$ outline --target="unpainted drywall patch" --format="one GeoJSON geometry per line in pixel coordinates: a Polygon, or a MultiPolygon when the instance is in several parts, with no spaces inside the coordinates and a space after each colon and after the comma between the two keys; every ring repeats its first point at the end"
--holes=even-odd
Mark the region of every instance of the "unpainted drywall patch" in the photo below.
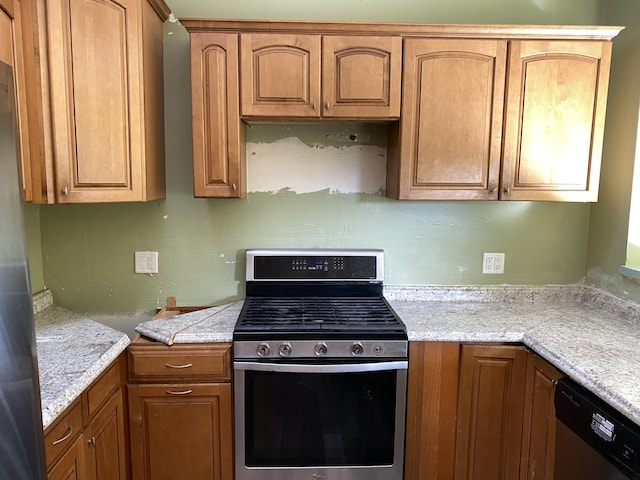
{"type": "Polygon", "coordinates": [[[308,146],[297,138],[289,137],[270,143],[246,143],[247,163],[247,184],[249,192],[268,192],[275,193],[284,189],[290,190],[299,194],[328,190],[332,193],[358,193],[381,194],[385,191],[386,173],[386,148],[360,144],[336,148],[332,146],[308,146]]]}

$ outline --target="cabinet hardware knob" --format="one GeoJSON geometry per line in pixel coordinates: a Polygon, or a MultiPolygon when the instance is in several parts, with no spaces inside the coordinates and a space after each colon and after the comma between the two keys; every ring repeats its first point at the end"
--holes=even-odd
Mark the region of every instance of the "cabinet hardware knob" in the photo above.
{"type": "Polygon", "coordinates": [[[64,187],[61,192],[63,196],[67,196],[68,194],[68,187],[64,187]]]}
{"type": "Polygon", "coordinates": [[[315,100],[312,104],[312,109],[315,111],[317,107],[315,100]]]}
{"type": "Polygon", "coordinates": [[[326,102],[325,106],[326,110],[330,110],[330,103],[328,102],[326,102]]]}
{"type": "Polygon", "coordinates": [[[65,441],[72,435],[73,431],[73,427],[69,426],[63,437],[60,438],[54,441],[53,441],[52,445],[56,446],[64,442],[65,441]]]}
{"type": "Polygon", "coordinates": [[[510,187],[506,186],[508,187],[504,187],[503,192],[505,195],[509,195],[510,193],[510,187]]]}
{"type": "Polygon", "coordinates": [[[497,187],[491,187],[489,191],[490,194],[493,194],[497,192],[497,187]]]}
{"type": "Polygon", "coordinates": [[[87,441],[88,445],[89,445],[93,447],[96,447],[96,441],[95,437],[92,437],[87,441]]]}
{"type": "Polygon", "coordinates": [[[182,391],[171,391],[169,390],[165,391],[167,394],[172,395],[187,395],[192,393],[193,391],[190,389],[182,391]]]}
{"type": "Polygon", "coordinates": [[[232,188],[234,192],[237,190],[237,186],[236,183],[232,183],[232,188]]]}
{"type": "Polygon", "coordinates": [[[176,369],[180,369],[189,368],[193,366],[193,364],[191,363],[180,365],[174,365],[166,363],[165,366],[169,368],[176,369]]]}

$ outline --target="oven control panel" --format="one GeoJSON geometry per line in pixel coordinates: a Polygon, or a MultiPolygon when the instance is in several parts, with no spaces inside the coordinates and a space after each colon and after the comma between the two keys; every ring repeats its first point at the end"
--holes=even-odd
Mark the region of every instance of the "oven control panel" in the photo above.
{"type": "Polygon", "coordinates": [[[253,280],[266,281],[321,281],[344,280],[383,282],[383,250],[247,250],[246,258],[247,264],[246,278],[249,282],[253,280]]]}
{"type": "Polygon", "coordinates": [[[305,340],[286,341],[282,340],[274,340],[270,341],[234,341],[234,359],[278,359],[297,358],[301,359],[312,358],[406,358],[408,354],[408,342],[404,340],[333,340],[329,341],[305,340]]]}

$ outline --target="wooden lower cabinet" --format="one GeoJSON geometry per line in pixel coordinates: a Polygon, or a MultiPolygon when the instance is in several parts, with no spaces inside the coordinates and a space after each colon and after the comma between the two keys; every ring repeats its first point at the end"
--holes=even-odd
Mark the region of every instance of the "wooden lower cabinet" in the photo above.
{"type": "Polygon", "coordinates": [[[405,458],[405,480],[453,480],[455,452],[459,362],[459,344],[454,342],[410,342],[409,361],[405,458]]]}
{"type": "Polygon", "coordinates": [[[128,437],[123,389],[125,378],[125,356],[119,358],[90,386],[79,397],[45,432],[45,450],[49,480],[127,480],[129,476],[128,447],[128,437]]]}
{"type": "Polygon", "coordinates": [[[519,472],[526,371],[528,350],[524,347],[497,345],[462,345],[461,352],[458,405],[458,421],[456,443],[455,478],[483,480],[494,479],[517,479],[519,472]]]}
{"type": "Polygon", "coordinates": [[[232,436],[231,383],[213,384],[185,384],[129,385],[133,479],[171,480],[182,478],[193,480],[226,480],[232,478],[232,436]]]}
{"type": "Polygon", "coordinates": [[[231,376],[232,368],[230,343],[168,345],[138,337],[128,348],[129,379],[128,390],[132,475],[133,480],[231,480],[233,476],[233,421],[231,376]]]}
{"type": "Polygon", "coordinates": [[[105,406],[84,430],[84,438],[87,445],[86,449],[87,479],[98,480],[127,479],[127,456],[126,443],[120,440],[126,438],[125,427],[125,419],[122,390],[118,390],[117,395],[113,395],[105,406]]]}
{"type": "Polygon", "coordinates": [[[82,434],[75,440],[56,464],[48,473],[48,480],[82,480],[86,478],[86,466],[84,442],[82,434]]]}
{"type": "Polygon", "coordinates": [[[523,346],[511,344],[462,344],[455,342],[411,342],[409,350],[409,369],[407,403],[407,422],[405,464],[405,480],[552,480],[555,443],[555,415],[553,400],[556,381],[564,374],[523,346]]]}
{"type": "Polygon", "coordinates": [[[555,441],[556,427],[554,399],[556,382],[565,375],[536,354],[530,353],[528,361],[525,397],[524,430],[522,448],[520,480],[554,480],[555,441]]]}

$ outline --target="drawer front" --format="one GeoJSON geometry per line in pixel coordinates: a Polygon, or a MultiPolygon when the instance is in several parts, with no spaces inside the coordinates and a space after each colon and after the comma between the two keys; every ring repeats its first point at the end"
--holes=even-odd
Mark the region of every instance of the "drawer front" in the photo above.
{"type": "Polygon", "coordinates": [[[216,344],[214,345],[182,345],[178,346],[154,345],[137,346],[133,345],[129,347],[129,381],[163,382],[200,381],[231,381],[231,355],[230,344],[216,344]]]}
{"type": "Polygon", "coordinates": [[[75,438],[82,432],[83,424],[81,402],[78,401],[62,418],[46,430],[45,437],[45,452],[48,470],[57,460],[73,443],[75,438]]]}
{"type": "Polygon", "coordinates": [[[120,386],[121,378],[120,360],[118,359],[105,373],[88,388],[86,397],[87,405],[88,419],[92,416],[106,400],[110,398],[110,394],[120,386]]]}

